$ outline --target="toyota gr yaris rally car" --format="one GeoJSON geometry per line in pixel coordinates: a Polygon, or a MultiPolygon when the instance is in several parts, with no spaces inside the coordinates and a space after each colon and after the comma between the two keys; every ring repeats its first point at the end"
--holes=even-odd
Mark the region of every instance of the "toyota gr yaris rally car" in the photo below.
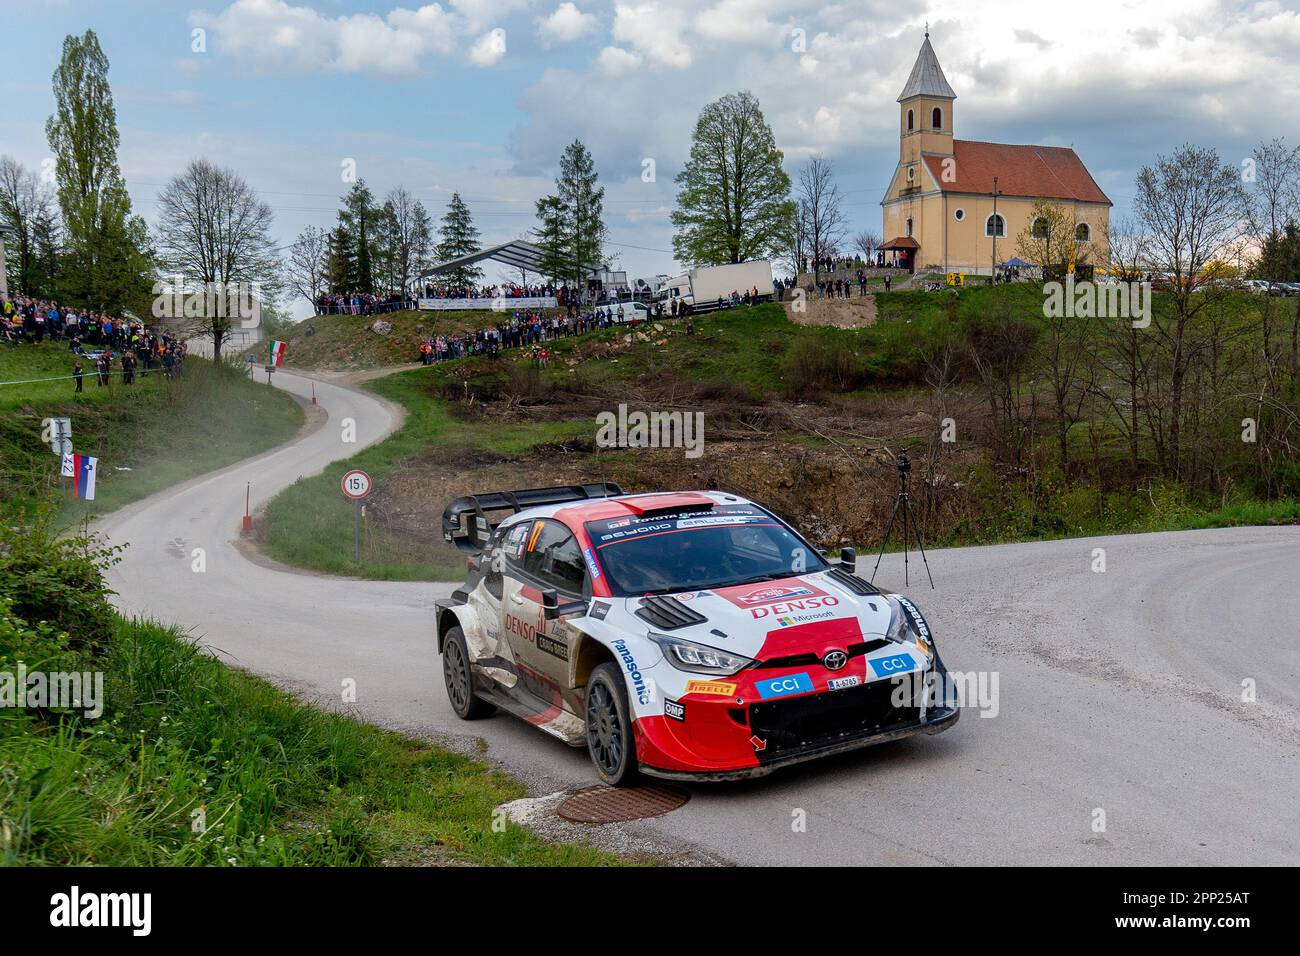
{"type": "Polygon", "coordinates": [[[855,558],[849,550],[833,565],[791,528],[756,503],[722,492],[624,494],[612,483],[479,494],[455,500],[443,514],[444,537],[470,554],[468,578],[452,597],[436,604],[436,636],[450,702],[460,718],[475,719],[502,708],[573,746],[586,746],[600,778],[613,785],[627,784],[638,771],[658,777],[719,780],[761,775],[790,763],[921,733],[935,734],[955,724],[960,712],[926,622],[908,598],[879,590],[854,573],[855,558]],[[489,515],[509,513],[495,524],[489,515]]]}

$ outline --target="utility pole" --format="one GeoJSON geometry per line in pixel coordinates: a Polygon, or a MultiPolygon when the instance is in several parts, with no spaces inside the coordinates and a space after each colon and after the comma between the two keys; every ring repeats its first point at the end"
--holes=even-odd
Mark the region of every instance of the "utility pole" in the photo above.
{"type": "Polygon", "coordinates": [[[994,175],[993,182],[993,206],[992,241],[991,284],[996,284],[996,245],[1000,222],[997,213],[997,199],[999,194],[998,183],[998,177],[994,175]]]}
{"type": "Polygon", "coordinates": [[[8,298],[7,264],[6,263],[4,243],[6,238],[17,235],[17,231],[7,225],[0,225],[0,303],[8,298]]]}

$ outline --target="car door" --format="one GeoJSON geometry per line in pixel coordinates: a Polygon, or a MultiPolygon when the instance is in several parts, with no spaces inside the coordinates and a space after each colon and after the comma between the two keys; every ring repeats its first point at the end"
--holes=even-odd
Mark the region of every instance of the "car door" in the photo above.
{"type": "Polygon", "coordinates": [[[543,699],[550,699],[553,693],[567,691],[572,632],[563,618],[546,619],[542,603],[542,591],[555,589],[560,604],[582,600],[587,589],[585,566],[579,545],[571,531],[563,523],[553,519],[540,519],[534,522],[515,551],[507,553],[503,609],[503,632],[523,673],[550,691],[543,699]]]}

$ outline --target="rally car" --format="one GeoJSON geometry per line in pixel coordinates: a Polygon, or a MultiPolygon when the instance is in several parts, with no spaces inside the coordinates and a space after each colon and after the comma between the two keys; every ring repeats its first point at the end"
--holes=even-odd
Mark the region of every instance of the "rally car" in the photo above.
{"type": "Polygon", "coordinates": [[[573,746],[587,748],[600,778],[613,786],[629,784],[638,772],[661,778],[724,780],[760,775],[803,760],[953,726],[961,714],[925,619],[908,598],[879,590],[855,573],[856,555],[848,548],[833,564],[789,526],[755,502],[716,490],[627,495],[607,483],[479,494],[456,499],[443,512],[444,538],[470,554],[465,585],[437,604],[435,630],[449,699],[458,716],[469,721],[503,709],[573,746]]]}

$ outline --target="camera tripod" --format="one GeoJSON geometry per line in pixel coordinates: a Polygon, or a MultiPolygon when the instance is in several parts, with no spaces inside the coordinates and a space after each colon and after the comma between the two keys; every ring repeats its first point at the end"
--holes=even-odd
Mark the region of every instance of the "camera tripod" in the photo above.
{"type": "Polygon", "coordinates": [[[871,580],[874,584],[874,578],[884,554],[896,519],[902,513],[902,534],[904,561],[904,582],[906,588],[909,583],[908,554],[910,538],[914,536],[932,589],[934,585],[917,523],[913,514],[910,495],[908,489],[908,478],[912,465],[906,456],[899,454],[896,464],[900,481],[900,490],[897,496],[893,511],[886,527],[884,537],[871,580]]]}

